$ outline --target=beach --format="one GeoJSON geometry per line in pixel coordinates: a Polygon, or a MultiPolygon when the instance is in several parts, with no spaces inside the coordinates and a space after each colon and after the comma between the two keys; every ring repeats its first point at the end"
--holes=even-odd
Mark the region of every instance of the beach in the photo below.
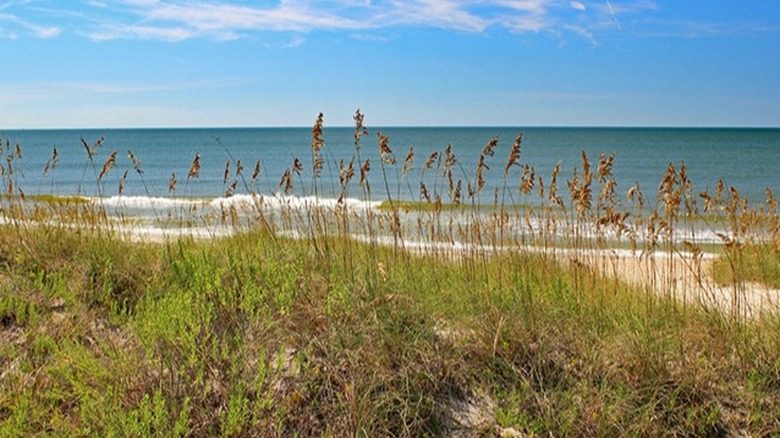
{"type": "MultiPolygon", "coordinates": [[[[656,435],[670,432],[739,434],[780,430],[775,375],[778,305],[777,245],[780,220],[767,171],[747,165],[730,174],[722,161],[667,163],[650,179],[650,164],[624,171],[618,154],[589,153],[568,143],[570,171],[557,156],[547,157],[538,171],[520,134],[508,145],[491,136],[467,155],[449,147],[392,152],[393,137],[382,137],[376,150],[359,141],[333,155],[314,128],[309,150],[296,157],[285,145],[283,158],[242,159],[221,140],[204,140],[225,156],[215,160],[214,149],[182,147],[175,159],[171,150],[135,148],[125,156],[108,143],[82,143],[81,156],[67,158],[63,149],[32,153],[24,146],[4,148],[0,288],[0,415],[11,432],[37,433],[46,430],[132,435],[154,430],[208,435],[214,426],[261,436],[365,430],[379,435],[522,436],[547,431],[563,434],[656,435]],[[722,181],[742,181],[739,189],[722,181]]],[[[712,131],[683,131],[683,137],[708,143],[712,131]]],[[[773,131],[740,132],[736,137],[772,139],[773,131]]],[[[154,133],[170,140],[176,132],[143,131],[138,138],[154,133]]],[[[649,131],[655,142],[670,133],[649,131]]]]}

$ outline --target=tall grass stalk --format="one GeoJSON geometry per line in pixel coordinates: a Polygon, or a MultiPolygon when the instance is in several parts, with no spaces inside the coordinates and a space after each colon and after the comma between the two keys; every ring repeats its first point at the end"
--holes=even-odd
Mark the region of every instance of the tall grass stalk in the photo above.
{"type": "MultiPolygon", "coordinates": [[[[211,238],[203,243],[186,234],[150,243],[134,243],[121,237],[130,218],[116,216],[96,202],[55,197],[56,147],[42,172],[53,180],[49,197],[28,196],[19,185],[15,164],[23,155],[6,140],[3,150],[0,248],[3,276],[0,287],[0,435],[70,434],[134,435],[323,435],[412,436],[456,434],[647,435],[771,434],[780,432],[779,316],[755,296],[778,288],[778,210],[771,190],[758,208],[723,183],[698,195],[704,206],[700,213],[685,163],[670,163],[649,206],[638,183],[621,193],[612,172],[615,156],[603,154],[594,163],[583,150],[567,184],[569,202],[559,193],[560,163],[545,180],[530,163],[520,163],[522,133],[511,148],[497,188],[485,183],[499,139],[491,138],[479,154],[473,174],[467,174],[453,144],[431,153],[419,169],[419,192],[412,191],[414,149],[410,147],[400,171],[386,135],[378,133],[378,153],[362,151],[361,140],[367,133],[360,110],[355,113],[354,153],[338,160],[338,183],[330,181],[336,203],[327,207],[325,161],[322,113],[312,128],[311,185],[304,184],[304,163],[295,156],[276,187],[266,180],[267,192],[256,188],[262,170],[259,159],[250,171],[218,140],[227,154],[220,210],[180,207],[174,219],[155,213],[155,219],[208,230],[211,238]],[[388,209],[372,208],[371,167],[378,164],[388,209]],[[316,202],[298,207],[289,199],[297,193],[312,193],[316,202]],[[722,245],[700,242],[701,230],[721,233],[722,245]],[[247,206],[228,202],[243,190],[250,197],[247,206]],[[364,208],[355,208],[351,200],[355,189],[364,208]],[[402,200],[402,183],[408,187],[409,201],[402,200]]],[[[106,197],[105,183],[119,156],[113,151],[98,170],[95,158],[102,139],[91,146],[82,139],[88,155],[78,193],[91,166],[98,197],[106,197]]],[[[139,158],[128,152],[131,165],[118,180],[122,194],[132,169],[151,198],[139,158]]],[[[182,200],[192,195],[188,183],[201,175],[200,154],[196,153],[187,173],[182,200]]],[[[176,200],[176,174],[169,181],[169,191],[176,200]]]]}

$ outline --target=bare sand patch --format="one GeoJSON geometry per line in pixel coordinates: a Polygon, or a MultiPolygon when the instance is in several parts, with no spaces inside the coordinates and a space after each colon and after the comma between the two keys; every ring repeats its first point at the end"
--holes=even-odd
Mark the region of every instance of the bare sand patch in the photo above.
{"type": "Polygon", "coordinates": [[[685,303],[698,304],[736,316],[747,317],[755,317],[764,312],[777,310],[780,303],[780,290],[770,288],[759,283],[743,282],[730,285],[719,285],[711,278],[715,254],[667,253],[640,254],[627,251],[616,252],[603,250],[587,253],[565,254],[565,260],[582,263],[604,276],[611,277],[642,288],[659,296],[666,296],[678,299],[685,303]]]}

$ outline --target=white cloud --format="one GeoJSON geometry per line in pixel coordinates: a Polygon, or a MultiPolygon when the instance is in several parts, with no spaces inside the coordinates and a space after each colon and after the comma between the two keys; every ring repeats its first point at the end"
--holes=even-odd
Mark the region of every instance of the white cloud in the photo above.
{"type": "Polygon", "coordinates": [[[194,36],[194,32],[181,27],[138,26],[130,25],[114,24],[88,34],[93,41],[105,41],[119,39],[163,40],[172,42],[185,40],[194,36]]]}
{"type": "Polygon", "coordinates": [[[658,9],[657,5],[654,1],[648,0],[638,0],[636,1],[612,2],[610,4],[612,8],[615,12],[620,14],[624,13],[629,14],[641,13],[647,11],[653,11],[658,9]]]}
{"type": "Polygon", "coordinates": [[[116,11],[124,13],[126,20],[119,26],[120,31],[113,30],[115,23],[105,23],[104,28],[89,34],[100,39],[119,38],[150,38],[157,34],[160,39],[176,40],[161,30],[166,27],[177,30],[172,33],[177,37],[203,37],[222,40],[226,34],[233,36],[254,32],[273,31],[290,31],[304,33],[316,30],[351,31],[358,32],[404,26],[434,27],[459,31],[479,33],[496,24],[503,25],[516,32],[537,31],[549,25],[547,17],[551,5],[558,5],[558,0],[329,0],[280,0],[269,6],[239,5],[223,1],[141,0],[123,0],[116,11]],[[182,29],[188,30],[190,35],[184,35],[182,29]]]}
{"type": "MultiPolygon", "coordinates": [[[[429,27],[473,33],[481,33],[492,27],[503,27],[515,33],[538,32],[571,33],[570,25],[593,32],[599,28],[593,24],[566,21],[573,19],[564,12],[572,9],[583,11],[590,10],[583,1],[539,0],[270,0],[262,2],[241,2],[222,0],[82,0],[78,9],[60,5],[46,9],[24,7],[26,0],[18,0],[0,5],[0,11],[26,9],[27,17],[31,11],[57,18],[71,25],[72,31],[98,41],[126,39],[177,41],[193,38],[228,40],[242,38],[258,32],[294,32],[300,35],[295,44],[305,40],[302,35],[314,31],[346,31],[350,36],[368,34],[372,31],[402,27],[429,27]]],[[[33,18],[14,22],[39,38],[49,38],[59,35],[63,30],[58,27],[34,25],[33,18]]],[[[648,0],[634,0],[614,7],[621,13],[646,10],[655,6],[648,0]]],[[[590,12],[576,19],[591,16],[590,12]]]]}
{"type": "Polygon", "coordinates": [[[398,25],[420,25],[474,32],[482,32],[491,24],[490,20],[468,11],[462,3],[452,0],[417,0],[412,2],[402,1],[393,2],[394,6],[392,10],[387,13],[385,22],[377,20],[372,27],[384,27],[389,24],[398,25]]]}
{"type": "Polygon", "coordinates": [[[42,26],[34,24],[18,17],[18,16],[11,14],[0,14],[0,21],[2,21],[16,25],[23,28],[37,38],[46,39],[56,37],[61,33],[62,29],[55,26],[42,26]]]}
{"type": "Polygon", "coordinates": [[[505,7],[517,11],[521,11],[536,15],[543,14],[547,12],[549,6],[553,5],[555,3],[548,0],[498,0],[493,2],[495,5],[505,7]]]}
{"type": "Polygon", "coordinates": [[[618,29],[622,30],[622,26],[617,16],[617,14],[613,6],[609,0],[605,0],[609,11],[612,17],[614,22],[618,28],[618,29]]]}
{"type": "Polygon", "coordinates": [[[303,36],[297,35],[295,35],[288,41],[282,45],[282,48],[293,48],[298,47],[302,45],[306,42],[306,40],[303,36]]]}
{"type": "Polygon", "coordinates": [[[726,35],[754,35],[771,33],[772,34],[780,34],[780,25],[767,25],[756,23],[731,23],[727,24],[721,23],[711,23],[686,20],[664,20],[643,19],[639,20],[635,20],[633,24],[637,27],[642,35],[647,37],[698,38],[718,37],[726,35]]]}
{"type": "Polygon", "coordinates": [[[392,38],[388,36],[382,35],[373,34],[365,33],[353,33],[348,36],[353,39],[362,41],[381,42],[389,42],[392,38]]]}
{"type": "MultiPolygon", "coordinates": [[[[297,34],[287,45],[297,46],[310,39],[307,34],[317,31],[344,32],[348,38],[387,40],[374,35],[404,27],[435,28],[471,33],[482,33],[491,28],[504,28],[515,33],[545,33],[564,39],[568,34],[595,44],[600,34],[622,30],[621,22],[637,25],[648,23],[643,32],[632,28],[636,35],[684,34],[697,36],[723,33],[724,24],[692,22],[681,25],[668,25],[651,15],[658,7],[654,0],[278,0],[252,1],[204,0],[81,0],[75,8],[72,2],[48,2],[46,9],[28,0],[7,0],[0,4],[0,23],[4,24],[0,36],[7,38],[25,37],[54,38],[67,31],[99,41],[122,39],[155,40],[174,42],[195,38],[223,41],[251,37],[262,32],[281,32],[297,34]]],[[[755,23],[751,26],[730,24],[734,31],[777,32],[773,25],[763,25],[755,23]]]]}
{"type": "MultiPolygon", "coordinates": [[[[276,8],[265,8],[242,6],[223,3],[211,3],[192,1],[183,3],[171,2],[150,2],[150,4],[136,10],[137,14],[143,17],[146,21],[178,24],[193,29],[196,33],[210,35],[226,31],[253,30],[288,31],[309,31],[315,29],[358,29],[366,26],[347,17],[333,15],[324,11],[311,10],[308,6],[308,2],[281,1],[276,8]]],[[[138,0],[130,3],[137,6],[138,0]]]]}
{"type": "Polygon", "coordinates": [[[592,32],[586,28],[580,26],[570,25],[565,25],[564,28],[569,31],[573,33],[578,35],[589,42],[593,47],[598,46],[598,43],[594,36],[592,32]]]}
{"type": "Polygon", "coordinates": [[[539,32],[550,28],[550,24],[544,16],[533,16],[525,17],[519,16],[517,17],[507,17],[502,21],[502,25],[512,31],[518,33],[535,32],[539,32]]]}
{"type": "Polygon", "coordinates": [[[59,35],[62,31],[62,29],[54,26],[42,27],[35,26],[31,29],[36,37],[44,39],[53,38],[59,35]]]}

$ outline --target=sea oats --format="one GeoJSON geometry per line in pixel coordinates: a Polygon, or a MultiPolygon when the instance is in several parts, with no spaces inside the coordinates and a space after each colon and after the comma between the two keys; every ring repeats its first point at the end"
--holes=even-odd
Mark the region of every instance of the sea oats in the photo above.
{"type": "Polygon", "coordinates": [[[237,178],[241,176],[242,176],[244,168],[242,163],[239,159],[236,163],[236,168],[235,177],[237,178]]]}
{"type": "Polygon", "coordinates": [[[420,184],[420,192],[421,198],[425,199],[427,201],[426,202],[430,203],[431,201],[426,185],[422,182],[420,184]]]}
{"type": "Polygon", "coordinates": [[[350,161],[349,165],[345,166],[342,159],[339,164],[339,182],[342,188],[342,189],[346,189],[354,175],[354,161],[350,161]]]}
{"type": "Polygon", "coordinates": [[[131,161],[132,162],[134,171],[140,175],[144,175],[144,171],[141,168],[142,163],[136,156],[132,151],[128,151],[128,156],[131,161]]]}
{"type": "Polygon", "coordinates": [[[414,150],[413,146],[410,146],[409,151],[405,157],[400,178],[403,179],[408,171],[412,170],[413,166],[414,154],[414,150]]]}
{"type": "Polygon", "coordinates": [[[102,180],[103,177],[114,167],[116,158],[118,151],[113,151],[110,155],[109,157],[104,164],[100,173],[98,177],[98,181],[102,180]]]}
{"type": "Polygon", "coordinates": [[[379,132],[377,134],[379,138],[378,145],[381,159],[383,163],[390,164],[395,164],[396,160],[389,146],[389,137],[379,132]]]}
{"type": "MultiPolygon", "coordinates": [[[[189,171],[187,179],[196,178],[198,178],[201,166],[200,162],[200,158],[201,158],[199,153],[196,153],[195,158],[194,158],[189,171]]],[[[186,188],[185,186],[185,190],[186,192],[186,188]]]]}
{"type": "Polygon", "coordinates": [[[127,178],[129,170],[125,170],[122,177],[119,182],[118,193],[120,196],[123,195],[127,178]]]}
{"type": "Polygon", "coordinates": [[[366,159],[363,165],[361,166],[360,171],[360,177],[359,182],[362,186],[363,183],[367,183],[367,176],[369,171],[371,170],[370,161],[369,159],[366,159]]]}
{"type": "Polygon", "coordinates": [[[311,148],[315,153],[319,153],[324,146],[323,133],[323,113],[320,112],[312,129],[312,139],[311,148]]]}
{"type": "MultiPolygon", "coordinates": [[[[47,162],[44,168],[43,175],[45,177],[49,170],[53,170],[57,165],[59,161],[59,157],[57,148],[54,145],[53,149],[52,154],[50,158],[47,162]]],[[[3,143],[1,142],[0,142],[1,145],[3,143]]]]}
{"type": "Polygon", "coordinates": [[[224,197],[228,198],[234,195],[237,185],[238,181],[236,180],[228,187],[225,193],[224,197]]]}
{"type": "Polygon", "coordinates": [[[603,152],[600,155],[597,169],[598,179],[599,183],[602,183],[612,176],[612,169],[614,161],[614,153],[610,154],[607,158],[603,152]]]}
{"type": "Polygon", "coordinates": [[[521,145],[523,137],[523,133],[519,133],[510,151],[507,162],[505,168],[504,177],[508,176],[508,173],[512,166],[519,164],[519,162],[521,151],[521,145]]]}
{"type": "Polygon", "coordinates": [[[426,170],[432,168],[434,163],[437,159],[438,157],[438,152],[434,150],[429,156],[424,165],[423,169],[426,170]]]}
{"type": "Polygon", "coordinates": [[[257,179],[261,172],[261,161],[257,160],[255,164],[251,178],[251,185],[254,185],[257,179]]]}
{"type": "Polygon", "coordinates": [[[360,140],[362,136],[368,135],[368,131],[366,129],[363,124],[364,120],[364,116],[358,108],[353,118],[355,124],[355,128],[353,136],[355,148],[359,153],[360,147],[360,140]]]}
{"type": "Polygon", "coordinates": [[[286,169],[280,181],[279,186],[280,188],[284,186],[284,189],[285,193],[289,193],[292,190],[293,186],[292,178],[292,174],[289,168],[287,169],[286,169]]]}
{"type": "Polygon", "coordinates": [[[169,185],[168,192],[170,193],[175,191],[176,190],[177,180],[175,172],[174,174],[173,172],[169,181],[169,185]]]}
{"type": "Polygon", "coordinates": [[[565,205],[562,197],[558,194],[558,190],[557,177],[560,172],[561,166],[561,162],[559,161],[554,168],[551,175],[549,193],[549,198],[550,202],[556,204],[565,210],[565,205]]]}
{"type": "Polygon", "coordinates": [[[321,155],[321,150],[324,146],[323,131],[323,114],[320,112],[312,129],[311,152],[312,150],[312,175],[317,179],[320,175],[324,165],[324,161],[321,155]]]}
{"type": "Polygon", "coordinates": [[[519,193],[522,195],[528,195],[533,190],[535,182],[535,169],[531,166],[525,163],[521,176],[520,180],[519,193]]]}

